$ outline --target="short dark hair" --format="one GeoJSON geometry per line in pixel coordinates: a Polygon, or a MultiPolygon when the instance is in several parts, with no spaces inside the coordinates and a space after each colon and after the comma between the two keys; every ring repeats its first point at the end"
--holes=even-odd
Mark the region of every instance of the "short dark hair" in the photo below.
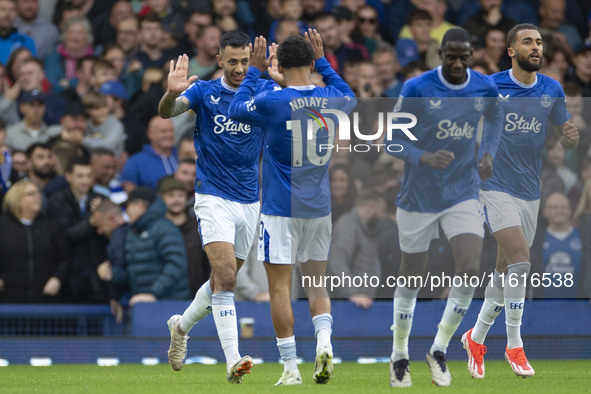
{"type": "Polygon", "coordinates": [[[26,156],[30,159],[36,149],[51,150],[50,146],[46,143],[36,142],[28,146],[25,152],[26,156]]]}
{"type": "Polygon", "coordinates": [[[409,20],[409,25],[416,21],[423,20],[432,21],[433,17],[427,11],[419,9],[416,10],[410,13],[409,20]]]}
{"type": "Polygon", "coordinates": [[[86,55],[88,56],[84,56],[77,61],[77,65],[76,68],[78,71],[81,70],[82,66],[86,61],[90,61],[94,63],[94,62],[99,58],[93,55],[86,55]]]}
{"type": "Polygon", "coordinates": [[[335,22],[338,22],[339,20],[335,13],[329,12],[320,12],[315,16],[314,21],[315,23],[321,20],[323,20],[331,18],[335,20],[335,22]]]}
{"type": "Polygon", "coordinates": [[[371,202],[379,201],[384,199],[384,196],[375,190],[367,188],[362,190],[361,191],[357,196],[355,203],[356,206],[364,206],[371,202]]]}
{"type": "Polygon", "coordinates": [[[286,38],[279,46],[277,50],[277,58],[280,66],[287,69],[297,67],[308,66],[314,62],[314,52],[311,44],[302,37],[293,35],[286,38]]]}
{"type": "Polygon", "coordinates": [[[201,26],[197,32],[196,38],[199,39],[203,37],[207,31],[208,30],[214,28],[212,29],[216,29],[221,32],[222,31],[220,27],[214,24],[210,24],[212,25],[201,26]]]}
{"type": "Polygon", "coordinates": [[[38,65],[41,69],[41,70],[45,71],[45,65],[43,60],[33,57],[29,58],[27,58],[21,61],[20,65],[22,66],[23,65],[29,63],[34,63],[38,65]]]}
{"type": "Polygon", "coordinates": [[[97,147],[91,151],[91,157],[102,156],[109,155],[107,156],[115,157],[115,155],[113,151],[107,148],[101,147],[97,147]]]}
{"type": "Polygon", "coordinates": [[[233,48],[243,48],[247,47],[251,43],[250,39],[246,33],[239,31],[231,31],[223,34],[220,38],[220,50],[223,51],[229,46],[233,48]]]}
{"type": "Polygon", "coordinates": [[[518,32],[522,30],[534,30],[539,32],[539,31],[538,27],[532,24],[528,23],[521,23],[523,24],[518,24],[511,28],[507,34],[507,48],[512,47],[510,46],[516,42],[518,32]]]}
{"type": "Polygon", "coordinates": [[[467,43],[471,46],[472,39],[469,33],[465,29],[461,28],[452,28],[445,33],[441,42],[441,49],[443,50],[448,42],[454,42],[467,43]]]}
{"type": "Polygon", "coordinates": [[[157,23],[161,26],[163,25],[162,21],[155,12],[151,12],[139,18],[139,28],[141,29],[143,23],[146,22],[157,23]]]}
{"type": "Polygon", "coordinates": [[[565,95],[568,97],[572,97],[581,96],[582,94],[582,87],[578,84],[575,82],[566,82],[563,87],[565,95]]]}
{"type": "Polygon", "coordinates": [[[83,166],[89,166],[90,164],[88,159],[83,157],[75,156],[70,160],[69,160],[66,166],[65,171],[67,173],[72,173],[73,170],[76,165],[83,166]]]}

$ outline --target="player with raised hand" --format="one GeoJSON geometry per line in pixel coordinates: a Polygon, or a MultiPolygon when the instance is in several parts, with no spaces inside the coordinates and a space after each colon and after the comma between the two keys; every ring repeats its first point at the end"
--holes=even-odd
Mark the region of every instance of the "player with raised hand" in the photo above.
{"type": "MultiPolygon", "coordinates": [[[[453,281],[435,339],[426,357],[431,373],[432,381],[439,386],[450,386],[451,376],[446,361],[446,349],[471,302],[475,288],[473,282],[462,279],[478,275],[483,235],[483,219],[478,198],[480,180],[492,175],[492,163],[500,137],[502,122],[502,113],[496,102],[497,90],[491,78],[468,68],[472,53],[470,35],[463,29],[454,28],[447,31],[443,38],[440,51],[442,66],[405,82],[394,111],[414,114],[418,118],[412,134],[419,140],[408,142],[402,133],[394,134],[388,142],[403,145],[405,150],[392,154],[405,160],[404,179],[397,200],[397,219],[402,260],[399,275],[407,278],[424,276],[431,239],[438,238],[440,225],[449,241],[454,260],[456,276],[453,281]],[[477,161],[476,130],[482,114],[485,118],[483,135],[477,161]]],[[[390,365],[390,384],[395,387],[408,387],[412,384],[409,368],[408,342],[417,297],[421,284],[409,280],[407,286],[397,286],[394,296],[393,350],[390,365]]]]}
{"type": "Polygon", "coordinates": [[[498,87],[501,106],[505,113],[504,130],[495,161],[495,172],[481,187],[480,197],[485,209],[487,223],[498,243],[498,248],[495,273],[485,291],[485,299],[474,327],[462,335],[462,341],[468,355],[468,369],[474,378],[484,378],[485,372],[483,357],[487,350],[483,344],[490,327],[505,306],[507,341],[505,356],[515,374],[525,377],[534,375],[534,370],[529,363],[524,352],[520,329],[523,313],[527,277],[531,266],[529,249],[533,242],[537,224],[540,194],[540,176],[542,165],[542,153],[548,127],[551,123],[566,150],[576,148],[579,138],[578,130],[573,124],[567,121],[570,117],[566,108],[565,95],[559,82],[536,72],[542,67],[543,51],[543,40],[536,26],[529,24],[518,24],[507,33],[508,53],[512,60],[512,69],[492,75],[498,87]]]}
{"type": "MultiPolygon", "coordinates": [[[[335,98],[337,109],[347,112],[354,107],[353,92],[331,67],[323,55],[321,37],[316,31],[309,30],[306,39],[299,36],[289,36],[277,48],[277,71],[283,75],[284,89],[254,95],[257,81],[261,73],[269,68],[269,62],[265,58],[265,40],[261,37],[255,41],[250,68],[231,105],[229,112],[232,119],[264,128],[262,206],[258,256],[264,263],[268,278],[271,301],[271,314],[277,338],[277,344],[285,370],[276,385],[293,385],[303,383],[296,362],[296,345],[293,328],[294,322],[290,296],[292,265],[298,261],[302,263],[302,274],[317,280],[325,275],[331,234],[330,195],[328,168],[331,150],[318,153],[319,142],[323,141],[329,144],[334,142],[336,121],[324,113],[324,123],[321,129],[315,121],[309,130],[305,128],[309,114],[322,111],[335,98]],[[310,74],[315,67],[328,87],[320,88],[312,84],[310,74]]],[[[305,287],[317,340],[315,368],[312,379],[317,383],[325,383],[331,378],[333,370],[332,360],[333,354],[330,338],[332,330],[331,304],[325,287],[305,287]]]]}
{"type": "MultiPolygon", "coordinates": [[[[197,114],[194,139],[197,154],[195,192],[195,211],[205,250],[212,268],[210,279],[201,286],[191,304],[182,315],[173,315],[167,323],[171,334],[171,344],[168,352],[169,362],[174,370],[182,370],[186,353],[188,332],[197,322],[212,312],[226,360],[229,383],[241,383],[243,376],[252,368],[252,359],[248,356],[241,357],[238,347],[238,336],[234,296],[236,274],[248,254],[255,236],[259,212],[258,162],[262,144],[262,128],[234,121],[228,115],[229,104],[245,76],[249,63],[251,42],[247,35],[241,32],[227,32],[220,38],[220,53],[217,57],[218,65],[223,69],[223,77],[209,81],[197,81],[197,76],[187,77],[188,59],[187,55],[180,56],[176,63],[171,61],[167,90],[159,103],[159,114],[164,118],[175,116],[191,109],[197,114]]],[[[257,80],[254,88],[255,92],[278,88],[272,81],[257,80]]]]}

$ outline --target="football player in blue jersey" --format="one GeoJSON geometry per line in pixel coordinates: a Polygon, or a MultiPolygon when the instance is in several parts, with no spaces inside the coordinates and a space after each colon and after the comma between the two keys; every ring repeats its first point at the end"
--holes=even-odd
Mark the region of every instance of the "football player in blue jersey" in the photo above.
{"type": "MultiPolygon", "coordinates": [[[[195,211],[203,244],[212,268],[211,279],[202,285],[191,304],[182,315],[174,315],[167,321],[172,338],[168,354],[171,367],[177,371],[183,368],[189,330],[200,320],[212,312],[227,364],[228,382],[239,383],[252,366],[251,356],[241,357],[238,347],[238,336],[234,295],[236,273],[248,254],[255,236],[259,213],[258,163],[262,144],[262,128],[231,120],[228,115],[228,108],[248,69],[251,43],[247,35],[240,32],[228,32],[220,38],[220,53],[217,57],[218,65],[223,69],[223,76],[217,80],[197,81],[197,76],[187,76],[188,56],[180,56],[175,64],[171,60],[168,81],[168,89],[159,103],[159,113],[164,119],[178,115],[190,109],[197,114],[194,136],[194,142],[197,155],[195,191],[195,211]]],[[[267,80],[257,80],[255,91],[262,91],[278,86],[267,80]]]]}
{"type": "Polygon", "coordinates": [[[305,286],[317,340],[315,368],[312,379],[317,383],[325,383],[331,378],[333,353],[330,338],[332,330],[331,304],[325,287],[320,283],[326,271],[331,232],[330,195],[328,172],[331,150],[317,150],[321,142],[334,143],[336,121],[322,111],[329,108],[332,100],[336,101],[333,107],[345,113],[355,105],[352,89],[335,73],[324,56],[321,38],[316,31],[309,30],[305,39],[299,36],[289,36],[277,48],[278,69],[284,80],[281,90],[264,92],[251,99],[255,91],[255,82],[268,66],[265,60],[265,43],[262,37],[256,40],[251,66],[230,107],[229,113],[232,119],[264,127],[262,203],[258,258],[264,262],[268,278],[272,318],[277,338],[277,345],[284,364],[284,372],[276,385],[293,385],[303,383],[296,362],[296,344],[294,334],[294,321],[290,297],[292,265],[300,261],[303,276],[315,279],[305,286]],[[323,77],[326,87],[315,87],[311,81],[311,71],[315,68],[323,77]],[[318,123],[306,120],[311,118],[313,113],[318,123]]]}
{"type": "Polygon", "coordinates": [[[480,196],[484,207],[487,224],[498,243],[498,248],[495,273],[485,291],[485,299],[474,327],[461,337],[469,358],[468,369],[474,378],[484,378],[485,372],[483,357],[487,349],[483,344],[488,331],[501,311],[505,307],[507,342],[505,357],[516,375],[525,377],[534,375],[534,370],[526,358],[520,331],[523,312],[527,278],[530,270],[530,250],[536,230],[540,195],[540,175],[542,164],[542,153],[548,127],[553,125],[562,145],[567,149],[575,149],[579,139],[578,129],[568,121],[570,117],[566,109],[565,94],[558,82],[536,72],[542,67],[543,51],[542,38],[536,26],[529,24],[519,24],[512,28],[507,35],[508,53],[512,60],[512,69],[492,75],[498,87],[500,105],[504,108],[505,116],[502,136],[495,162],[495,171],[492,177],[482,184],[480,196]]]}
{"type": "Polygon", "coordinates": [[[442,66],[406,81],[394,111],[415,114],[418,121],[412,132],[417,141],[409,141],[400,132],[387,141],[403,146],[404,150],[392,154],[405,160],[404,180],[397,201],[397,218],[402,256],[400,276],[408,279],[405,286],[397,286],[394,296],[393,350],[390,365],[390,384],[395,387],[408,387],[412,384],[409,368],[408,341],[417,297],[422,282],[411,279],[424,276],[430,241],[439,236],[439,225],[449,241],[455,264],[455,274],[434,342],[426,356],[426,360],[431,370],[432,381],[439,386],[451,385],[451,375],[446,363],[446,350],[451,338],[458,327],[471,302],[476,284],[466,279],[478,275],[484,230],[478,194],[480,180],[492,175],[492,164],[500,137],[503,113],[497,104],[497,89],[491,78],[468,68],[472,53],[470,36],[465,30],[456,28],[447,31],[443,38],[440,51],[442,66]],[[481,145],[477,157],[476,130],[482,114],[485,118],[481,145]]]}

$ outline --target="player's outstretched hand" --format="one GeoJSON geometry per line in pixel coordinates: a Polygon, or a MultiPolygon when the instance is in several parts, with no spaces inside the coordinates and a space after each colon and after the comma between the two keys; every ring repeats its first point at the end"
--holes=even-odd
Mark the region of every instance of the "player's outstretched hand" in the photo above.
{"type": "Polygon", "coordinates": [[[266,60],[269,65],[267,70],[270,77],[280,86],[285,87],[284,80],[284,75],[279,72],[278,62],[276,54],[277,52],[277,44],[273,43],[268,47],[269,53],[269,58],[266,60]]]}
{"type": "Polygon", "coordinates": [[[574,149],[578,145],[579,139],[579,134],[578,129],[573,123],[569,121],[569,122],[565,123],[562,130],[563,140],[563,146],[568,149],[574,149]]]}
{"type": "Polygon", "coordinates": [[[193,76],[187,78],[188,70],[188,64],[189,60],[188,55],[184,54],[179,57],[175,65],[174,60],[170,60],[170,67],[168,77],[168,91],[170,95],[177,97],[192,84],[199,77],[193,76]]]}
{"type": "Polygon", "coordinates": [[[493,159],[491,155],[487,153],[485,153],[479,161],[478,164],[478,169],[479,175],[482,181],[484,181],[492,176],[493,172],[493,159]]]}
{"type": "Polygon", "coordinates": [[[322,40],[320,35],[316,29],[309,28],[307,32],[304,33],[306,40],[311,43],[314,51],[314,59],[315,61],[323,57],[324,57],[324,53],[322,40]]]}
{"type": "Polygon", "coordinates": [[[266,56],[266,40],[263,36],[259,36],[255,38],[254,46],[251,43],[250,65],[258,69],[263,73],[269,66],[266,56]]]}
{"type": "Polygon", "coordinates": [[[420,163],[428,165],[433,168],[439,170],[447,168],[451,161],[455,159],[454,153],[446,150],[439,150],[434,153],[428,152],[424,152],[420,159],[420,163]]]}

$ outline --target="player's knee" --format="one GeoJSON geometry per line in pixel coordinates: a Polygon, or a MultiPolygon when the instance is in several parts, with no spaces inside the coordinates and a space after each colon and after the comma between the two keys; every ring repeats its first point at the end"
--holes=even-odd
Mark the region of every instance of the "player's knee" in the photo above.
{"type": "Polygon", "coordinates": [[[467,277],[467,278],[476,277],[479,275],[479,266],[478,264],[470,263],[456,271],[456,276],[467,277]]]}
{"type": "Polygon", "coordinates": [[[508,274],[516,276],[525,278],[529,274],[531,266],[531,263],[527,262],[519,262],[521,263],[512,264],[508,265],[508,274]]]}
{"type": "Polygon", "coordinates": [[[508,248],[504,249],[505,253],[505,256],[508,266],[515,263],[525,262],[529,262],[530,258],[530,254],[529,249],[526,245],[520,245],[512,248],[508,248]]]}
{"type": "Polygon", "coordinates": [[[213,268],[215,280],[215,290],[220,291],[234,291],[235,286],[236,282],[236,271],[234,267],[229,265],[224,265],[222,266],[213,268]]]}

